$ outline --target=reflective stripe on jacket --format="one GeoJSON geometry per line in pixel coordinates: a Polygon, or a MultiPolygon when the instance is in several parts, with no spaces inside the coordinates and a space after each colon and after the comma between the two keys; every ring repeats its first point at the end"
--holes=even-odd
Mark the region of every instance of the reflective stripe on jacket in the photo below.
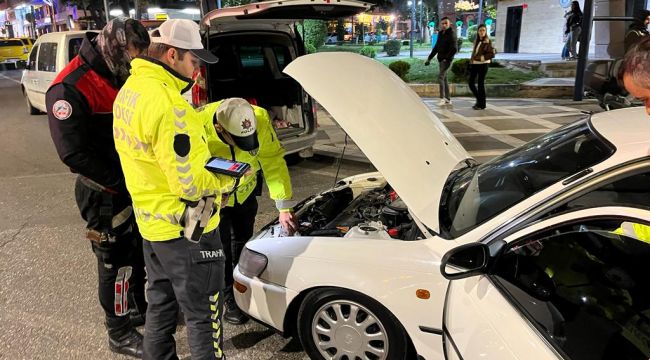
{"type": "Polygon", "coordinates": [[[284,157],[285,152],[272,125],[270,117],[266,110],[257,106],[253,106],[257,122],[257,133],[259,144],[259,148],[256,154],[235,147],[231,151],[231,147],[219,139],[213,125],[213,117],[221,101],[205,105],[200,111],[203,116],[204,126],[209,134],[208,141],[210,151],[213,156],[229,159],[233,159],[242,162],[250,163],[253,170],[252,174],[241,178],[237,187],[236,196],[231,196],[228,202],[228,206],[233,206],[235,201],[239,204],[243,203],[253,192],[257,185],[257,172],[261,169],[271,197],[274,201],[278,210],[290,210],[297,203],[292,200],[292,188],[289,173],[284,157]]]}
{"type": "MultiPolygon", "coordinates": [[[[214,174],[203,168],[211,156],[207,144],[207,136],[201,117],[180,94],[192,81],[184,77],[162,63],[148,58],[133,59],[131,75],[116,97],[113,110],[114,116],[113,128],[116,148],[119,154],[128,190],[132,197],[137,221],[143,237],[151,241],[162,241],[180,238],[183,227],[179,224],[186,205],[180,200],[196,201],[205,196],[216,195],[218,205],[221,193],[231,191],[234,184],[233,178],[214,174]]],[[[215,209],[204,233],[214,230],[219,224],[218,209],[215,209]]]]}

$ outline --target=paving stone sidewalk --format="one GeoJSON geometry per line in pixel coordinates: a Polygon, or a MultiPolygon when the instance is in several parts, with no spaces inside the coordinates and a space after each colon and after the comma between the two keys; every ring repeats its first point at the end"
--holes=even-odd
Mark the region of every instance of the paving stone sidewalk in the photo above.
{"type": "MultiPolygon", "coordinates": [[[[573,122],[587,115],[583,112],[602,112],[596,101],[589,100],[581,102],[575,102],[568,100],[530,99],[488,99],[487,109],[478,111],[471,108],[474,103],[474,98],[453,98],[453,105],[438,106],[438,98],[423,98],[424,103],[437,115],[471,155],[480,163],[487,161],[527,142],[555,128],[573,122]]],[[[325,111],[321,109],[318,114],[319,130],[314,150],[316,154],[333,157],[340,157],[345,146],[344,160],[368,162],[364,154],[325,111]]]]}

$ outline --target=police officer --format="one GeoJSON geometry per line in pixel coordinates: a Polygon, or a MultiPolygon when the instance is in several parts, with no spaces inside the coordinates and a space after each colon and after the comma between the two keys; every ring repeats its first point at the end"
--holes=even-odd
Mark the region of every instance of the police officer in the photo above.
{"type": "Polygon", "coordinates": [[[114,128],[115,145],[119,154],[141,234],[145,240],[143,244],[148,283],[147,291],[148,307],[145,328],[143,359],[177,359],[174,335],[176,328],[179,305],[185,317],[192,360],[223,359],[223,330],[221,325],[225,258],[218,230],[219,219],[218,208],[222,195],[234,189],[234,178],[211,173],[204,168],[211,156],[207,143],[215,140],[217,136],[213,125],[204,127],[204,118],[180,95],[194,83],[191,78],[201,62],[214,63],[219,59],[203,48],[198,25],[190,20],[169,19],[152,33],[148,56],[134,59],[132,63],[132,74],[117,96],[113,110],[115,115],[114,128]]]}
{"type": "Polygon", "coordinates": [[[99,34],[87,33],[82,43],[79,54],[61,71],[47,91],[46,100],[51,135],[60,158],[74,172],[79,174],[75,187],[76,200],[82,216],[87,223],[87,235],[98,261],[98,293],[100,303],[105,313],[105,324],[108,330],[110,351],[137,357],[142,356],[142,335],[135,330],[134,326],[143,324],[146,305],[144,298],[144,265],[142,255],[142,241],[137,230],[129,197],[113,140],[112,124],[113,120],[112,107],[116,94],[128,76],[131,59],[146,50],[149,44],[149,37],[144,27],[133,19],[117,18],[110,21],[99,34]]]}
{"type": "Polygon", "coordinates": [[[237,306],[234,300],[232,291],[233,279],[233,269],[237,264],[245,243],[252,237],[258,206],[256,196],[261,194],[261,182],[262,174],[268,187],[270,196],[279,212],[279,221],[289,236],[298,229],[292,209],[296,202],[292,200],[292,188],[288,170],[284,157],[284,151],[272,126],[270,117],[267,111],[260,107],[250,105],[246,100],[239,98],[231,98],[204,106],[203,112],[215,114],[216,129],[221,141],[215,144],[210,143],[210,150],[213,155],[251,164],[253,172],[237,181],[237,191],[228,198],[227,206],[220,211],[221,221],[219,226],[226,257],[225,299],[226,311],[223,318],[231,324],[241,324],[247,321],[247,317],[237,306]],[[257,136],[253,138],[245,136],[257,130],[257,136]]]}

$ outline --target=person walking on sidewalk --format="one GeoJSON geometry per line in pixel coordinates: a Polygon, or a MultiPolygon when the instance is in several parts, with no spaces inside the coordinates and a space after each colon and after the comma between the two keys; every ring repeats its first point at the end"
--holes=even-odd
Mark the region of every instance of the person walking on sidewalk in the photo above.
{"type": "Polygon", "coordinates": [[[470,59],[469,72],[470,70],[469,81],[469,87],[476,99],[476,103],[473,107],[474,110],[481,110],[486,108],[485,78],[488,71],[488,67],[491,60],[495,55],[494,49],[487,33],[486,25],[482,24],[478,26],[477,33],[473,48],[472,55],[470,59]],[[476,82],[478,79],[478,87],[477,89],[476,82]]]}
{"type": "Polygon", "coordinates": [[[630,26],[628,31],[626,34],[624,42],[624,48],[626,53],[630,49],[637,43],[643,39],[650,36],[650,32],[648,30],[648,26],[650,23],[650,10],[641,9],[636,13],[634,22],[630,26]]]}
{"type": "Polygon", "coordinates": [[[263,178],[269,190],[269,196],[274,201],[279,214],[279,221],[288,235],[292,235],[298,227],[292,210],[296,203],[292,198],[292,187],[288,169],[284,157],[285,150],[278,139],[267,111],[260,107],[251,105],[243,98],[231,98],[207,105],[201,111],[214,114],[219,137],[222,141],[209,144],[211,155],[251,164],[253,170],[250,175],[244,176],[238,180],[236,192],[230,196],[226,206],[221,209],[219,228],[226,256],[225,273],[225,309],[224,320],[236,325],[244,323],[249,319],[238,307],[234,300],[233,291],[233,269],[237,265],[242,251],[247,241],[252,237],[258,208],[257,196],[261,195],[263,178]],[[243,134],[251,131],[251,120],[256,120],[257,138],[244,137],[243,134]],[[245,142],[244,139],[252,139],[254,142],[245,142]]]}
{"type": "Polygon", "coordinates": [[[440,25],[441,27],[436,44],[432,50],[424,64],[428,66],[431,60],[437,53],[437,57],[439,64],[439,73],[438,77],[440,97],[441,99],[438,105],[447,105],[452,103],[450,96],[449,86],[447,77],[447,73],[452,63],[457,50],[457,37],[454,29],[448,17],[444,17],[441,21],[440,25]]]}
{"type": "Polygon", "coordinates": [[[133,327],[143,324],[146,307],[144,292],[144,267],[142,251],[142,240],[136,226],[130,196],[127,190],[118,155],[114,146],[112,125],[114,121],[113,104],[118,91],[128,77],[131,59],[145,51],[150,41],[146,29],[137,21],[120,17],[112,20],[98,33],[88,32],[83,39],[79,53],[56,77],[46,94],[46,105],[51,136],[60,159],[75,173],[79,174],[75,186],[75,198],[82,217],[87,223],[86,236],[97,259],[99,302],[104,312],[109,341],[109,349],[113,352],[136,357],[142,357],[142,335],[133,327]]]}
{"type": "Polygon", "coordinates": [[[650,64],[650,37],[645,37],[630,49],[626,53],[618,75],[619,79],[624,85],[626,89],[630,94],[643,102],[646,108],[648,115],[650,115],[650,67],[647,65],[650,64]]]}
{"type": "Polygon", "coordinates": [[[568,58],[571,60],[577,59],[578,54],[577,51],[577,43],[579,39],[581,32],[582,26],[583,14],[580,8],[579,2],[574,0],[571,4],[571,10],[565,15],[566,21],[566,25],[565,34],[567,37],[566,44],[569,50],[570,57],[568,58]]]}
{"type": "Polygon", "coordinates": [[[144,359],[177,359],[175,337],[179,306],[184,314],[191,355],[193,360],[224,359],[222,317],[225,257],[218,230],[219,208],[223,195],[231,192],[234,187],[234,178],[211,173],[204,167],[211,157],[208,144],[218,136],[211,122],[206,126],[205,118],[183,98],[182,93],[188,90],[194,82],[191,78],[199,68],[201,60],[213,64],[219,59],[203,48],[198,23],[184,19],[169,19],[152,32],[148,56],[133,59],[131,75],[118,95],[114,105],[114,113],[119,114],[113,126],[115,141],[140,230],[145,240],[143,244],[148,284],[147,290],[148,308],[144,339],[144,359]]]}

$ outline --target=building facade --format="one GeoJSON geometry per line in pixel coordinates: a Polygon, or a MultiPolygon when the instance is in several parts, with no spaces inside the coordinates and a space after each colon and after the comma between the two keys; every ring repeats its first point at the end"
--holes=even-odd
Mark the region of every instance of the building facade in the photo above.
{"type": "MultiPolygon", "coordinates": [[[[498,51],[508,53],[560,53],[564,45],[564,28],[565,20],[564,15],[570,8],[571,0],[499,0],[497,8],[497,24],[495,40],[498,51]]],[[[593,23],[589,50],[591,58],[614,58],[622,56],[624,35],[629,24],[625,22],[603,22],[599,21],[593,23]]],[[[594,0],[594,16],[631,16],[637,8],[648,8],[648,0],[594,0]]],[[[580,7],[584,10],[584,0],[579,0],[580,7]]]]}

